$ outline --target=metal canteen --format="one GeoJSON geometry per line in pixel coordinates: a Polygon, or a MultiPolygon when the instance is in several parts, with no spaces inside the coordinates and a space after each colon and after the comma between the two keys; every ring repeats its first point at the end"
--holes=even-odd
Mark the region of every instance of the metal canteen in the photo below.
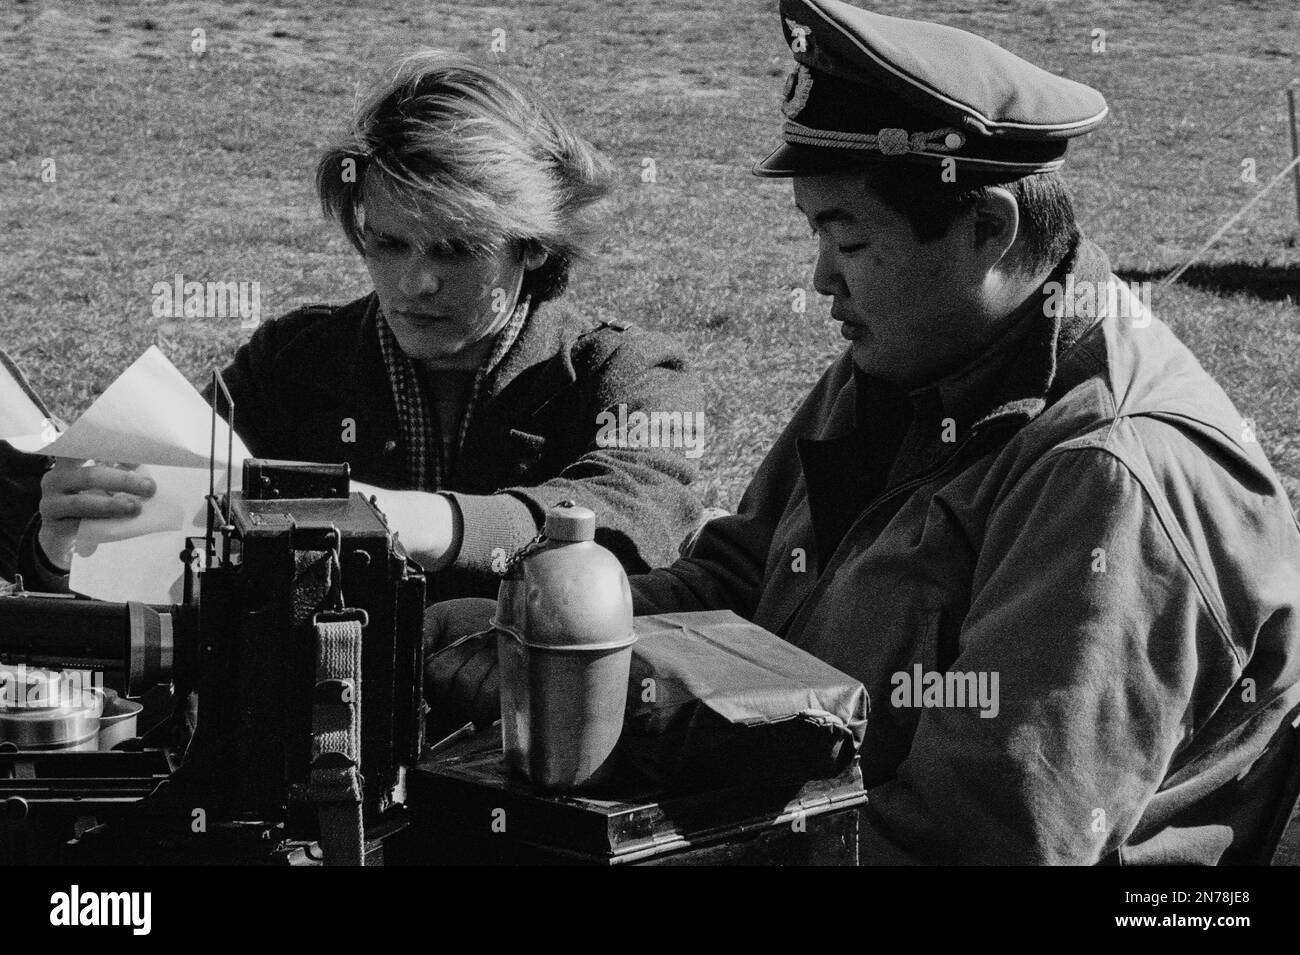
{"type": "Polygon", "coordinates": [[[595,514],[587,509],[563,503],[549,510],[541,539],[517,554],[500,586],[494,625],[500,664],[502,735],[507,766],[542,789],[570,792],[600,784],[614,770],[614,753],[623,728],[633,637],[631,592],[626,575],[615,555],[595,542],[595,514]]]}

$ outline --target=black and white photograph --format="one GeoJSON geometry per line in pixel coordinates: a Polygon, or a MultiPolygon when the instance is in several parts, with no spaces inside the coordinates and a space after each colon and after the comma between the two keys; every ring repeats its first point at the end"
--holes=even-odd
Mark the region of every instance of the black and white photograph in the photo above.
{"type": "Polygon", "coordinates": [[[631,867],[848,867],[851,886],[872,886],[880,918],[939,911],[909,887],[970,888],[954,867],[992,867],[975,892],[1016,891],[1001,928],[1065,884],[1037,867],[1075,867],[1069,923],[1113,937],[1200,930],[1229,945],[1282,918],[1300,851],[1300,14],[1294,0],[657,0],[277,0],[2,0],[0,30],[0,864],[32,904],[4,918],[19,932],[103,927],[85,938],[181,937],[188,895],[247,886],[225,914],[252,920],[318,890],[292,867],[329,867],[340,906],[369,906],[435,867],[586,871],[631,867]],[[882,872],[923,866],[928,882],[882,872]]]}

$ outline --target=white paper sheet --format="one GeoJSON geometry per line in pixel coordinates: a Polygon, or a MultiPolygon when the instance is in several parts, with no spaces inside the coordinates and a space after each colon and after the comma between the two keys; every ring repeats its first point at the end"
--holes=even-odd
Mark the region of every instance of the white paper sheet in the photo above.
{"type": "Polygon", "coordinates": [[[48,445],[57,437],[58,431],[54,424],[31,397],[2,361],[0,361],[0,439],[6,440],[19,451],[33,452],[48,445]]]}
{"type": "MultiPolygon", "coordinates": [[[[115,381],[80,418],[39,453],[60,457],[202,469],[209,467],[212,409],[156,346],[152,346],[115,381]]],[[[225,466],[229,432],[224,420],[217,418],[216,464],[225,466]]],[[[249,455],[236,435],[234,454],[237,463],[249,455]]]]}
{"type": "MultiPolygon", "coordinates": [[[[74,424],[51,441],[44,417],[40,416],[46,440],[22,449],[59,457],[143,465],[137,472],[153,479],[158,489],[134,518],[82,520],[71,570],[70,586],[73,591],[102,600],[178,603],[184,575],[180,556],[187,536],[200,536],[205,531],[212,424],[212,408],[155,346],[151,348],[122,374],[74,424]]],[[[31,438],[21,430],[30,426],[30,411],[14,403],[15,412],[0,416],[0,439],[31,438]]],[[[218,485],[224,492],[229,430],[224,421],[217,418],[216,455],[218,485]]],[[[235,434],[232,454],[237,488],[248,451],[235,434]]]]}

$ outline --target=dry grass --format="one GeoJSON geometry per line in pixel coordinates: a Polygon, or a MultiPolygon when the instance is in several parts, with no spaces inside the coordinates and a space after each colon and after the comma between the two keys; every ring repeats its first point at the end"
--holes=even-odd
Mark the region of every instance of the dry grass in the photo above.
{"type": "MultiPolygon", "coordinates": [[[[688,345],[707,381],[712,438],[704,458],[706,499],[734,507],[745,481],[794,405],[841,344],[820,301],[801,316],[790,309],[790,288],[810,286],[813,251],[783,183],[757,181],[747,167],[773,143],[778,89],[789,62],[778,33],[773,4],[530,0],[492,6],[410,0],[292,2],[282,6],[33,0],[0,7],[3,256],[0,260],[0,344],[16,356],[62,415],[78,413],[148,344],[156,341],[196,382],[245,336],[234,319],[161,322],[150,315],[152,285],[172,278],[260,281],[267,316],[313,301],[345,301],[368,290],[363,269],[341,236],[318,217],[309,173],[317,153],[342,125],[357,89],[396,53],[427,44],[456,48],[490,59],[547,96],[615,159],[622,173],[603,259],[580,276],[571,293],[575,307],[671,331],[688,345]],[[204,29],[207,49],[201,58],[191,53],[192,29],[204,29]],[[57,182],[40,181],[43,158],[56,160],[57,182]],[[640,181],[645,158],[656,160],[658,182],[640,181]],[[506,51],[490,53],[494,29],[505,30],[506,51]]],[[[881,3],[881,12],[920,15],[980,31],[1036,62],[1101,87],[1112,104],[1113,121],[1073,152],[1069,169],[1084,227],[1122,267],[1174,267],[1259,187],[1240,182],[1241,159],[1255,157],[1261,185],[1287,161],[1282,87],[1295,73],[1299,16],[1290,0],[1238,5],[1225,17],[1210,3],[1005,1],[881,3]],[[1107,54],[1090,52],[1092,29],[1107,30],[1107,54]]],[[[1283,470],[1300,475],[1300,400],[1295,369],[1300,323],[1293,303],[1175,288],[1154,302],[1259,427],[1261,440],[1283,470]]],[[[1282,189],[1270,195],[1208,258],[1223,261],[1297,263],[1293,201],[1282,189]]]]}

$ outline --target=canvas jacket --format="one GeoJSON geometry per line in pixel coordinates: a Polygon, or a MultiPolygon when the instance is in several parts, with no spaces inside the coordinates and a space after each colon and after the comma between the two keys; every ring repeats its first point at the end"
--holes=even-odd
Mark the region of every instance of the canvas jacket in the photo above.
{"type": "MultiPolygon", "coordinates": [[[[769,452],[734,515],[709,522],[690,558],[632,580],[637,614],[728,607],[864,682],[872,706],[861,756],[869,797],[861,846],[863,863],[1113,863],[1253,861],[1275,810],[1300,696],[1300,527],[1245,418],[1165,325],[1135,307],[1045,317],[1041,289],[994,348],[943,381],[908,395],[909,422],[895,455],[882,464],[870,439],[870,381],[855,373],[847,352],[826,371],[769,452]],[[863,503],[854,490],[877,473],[882,487],[863,503]],[[996,674],[996,697],[979,706],[978,685],[992,691],[996,674]]],[[[1101,250],[1083,241],[1053,277],[1105,282],[1111,273],[1101,250]]]]}

